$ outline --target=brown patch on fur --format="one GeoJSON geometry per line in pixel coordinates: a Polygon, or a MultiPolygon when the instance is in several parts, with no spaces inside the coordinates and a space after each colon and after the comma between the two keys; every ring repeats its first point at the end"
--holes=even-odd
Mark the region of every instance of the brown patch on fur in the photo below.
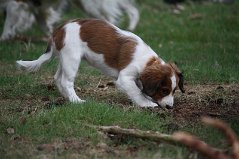
{"type": "Polygon", "coordinates": [[[140,74],[140,79],[142,83],[143,87],[143,88],[142,92],[154,99],[156,101],[160,100],[172,92],[172,84],[171,79],[170,79],[173,74],[173,71],[170,65],[168,64],[161,64],[160,60],[155,57],[154,57],[150,59],[146,66],[144,71],[140,74]]]}
{"type": "Polygon", "coordinates": [[[160,62],[159,58],[155,57],[153,57],[147,62],[146,66],[150,66],[154,64],[161,64],[161,60],[160,62]]]}
{"type": "Polygon", "coordinates": [[[124,36],[118,34],[115,28],[114,28],[106,22],[99,20],[78,20],[78,22],[81,26],[80,36],[83,41],[87,43],[88,47],[93,51],[98,54],[103,54],[104,56],[105,63],[111,67],[120,70],[124,69],[132,60],[132,57],[135,50],[135,48],[137,44],[136,40],[131,37],[124,36]]]}
{"type": "Polygon", "coordinates": [[[62,25],[56,29],[54,31],[52,37],[55,44],[56,49],[59,51],[64,47],[64,43],[65,33],[66,35],[64,28],[62,27],[66,24],[64,24],[62,25]]]}
{"type": "MultiPolygon", "coordinates": [[[[76,22],[81,25],[82,25],[86,22],[87,22],[91,19],[75,19],[70,22],[76,22]]],[[[92,18],[92,20],[93,20],[93,19],[92,18]]]]}

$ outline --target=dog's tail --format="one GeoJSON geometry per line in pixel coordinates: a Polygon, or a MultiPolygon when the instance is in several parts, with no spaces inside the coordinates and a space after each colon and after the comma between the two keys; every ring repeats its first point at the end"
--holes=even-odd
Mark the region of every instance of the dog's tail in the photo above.
{"type": "Polygon", "coordinates": [[[16,61],[17,67],[22,70],[25,70],[29,72],[34,72],[38,71],[43,63],[47,61],[52,57],[53,53],[53,49],[51,43],[52,42],[48,42],[48,45],[46,50],[45,53],[40,56],[37,60],[29,61],[24,61],[20,60],[16,61]]]}

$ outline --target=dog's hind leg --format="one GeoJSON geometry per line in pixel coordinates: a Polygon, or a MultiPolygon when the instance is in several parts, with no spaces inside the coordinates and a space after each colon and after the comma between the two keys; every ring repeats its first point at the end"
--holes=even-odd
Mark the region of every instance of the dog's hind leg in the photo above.
{"type": "Polygon", "coordinates": [[[54,80],[56,85],[57,85],[57,87],[63,97],[64,96],[66,99],[67,97],[68,96],[64,93],[63,88],[61,84],[62,72],[62,67],[60,63],[59,63],[57,71],[54,76],[54,80]]]}
{"type": "Polygon", "coordinates": [[[58,71],[61,71],[61,75],[60,88],[62,88],[62,93],[68,98],[70,102],[77,103],[81,103],[86,101],[80,99],[77,95],[74,89],[74,81],[77,74],[78,68],[81,61],[81,57],[79,52],[71,50],[67,50],[67,49],[63,51],[62,50],[60,58],[61,70],[58,71]]]}

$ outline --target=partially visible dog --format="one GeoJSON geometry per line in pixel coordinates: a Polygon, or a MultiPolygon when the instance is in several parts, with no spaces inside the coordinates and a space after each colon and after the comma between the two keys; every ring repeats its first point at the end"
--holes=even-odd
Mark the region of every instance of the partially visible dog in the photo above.
{"type": "Polygon", "coordinates": [[[44,0],[40,1],[32,0],[8,0],[6,4],[6,1],[5,4],[6,16],[3,31],[0,40],[6,40],[15,37],[17,33],[19,33],[23,32],[31,27],[34,22],[36,21],[41,29],[46,35],[50,35],[53,30],[55,22],[56,24],[60,19],[60,18],[65,6],[67,5],[67,1],[62,0],[60,1],[48,1],[44,0]]]}
{"type": "Polygon", "coordinates": [[[129,21],[128,29],[132,31],[135,29],[139,20],[139,14],[138,10],[135,6],[135,4],[134,0],[88,0],[80,0],[81,4],[86,12],[93,17],[104,20],[108,21],[113,24],[116,25],[118,25],[123,14],[124,13],[126,13],[128,15],[129,21]]]}
{"type": "Polygon", "coordinates": [[[120,19],[125,12],[129,18],[129,23],[128,30],[134,30],[139,20],[139,13],[137,8],[135,7],[134,0],[56,0],[52,1],[44,0],[0,0],[0,6],[6,10],[6,17],[4,26],[2,34],[0,40],[6,40],[15,37],[16,34],[24,31],[31,27],[35,20],[39,26],[46,35],[50,35],[52,33],[54,26],[61,18],[61,16],[69,5],[70,4],[76,4],[80,3],[85,12],[94,17],[108,21],[118,26],[120,19]]]}
{"type": "Polygon", "coordinates": [[[46,52],[36,60],[32,61],[16,61],[19,67],[28,71],[37,71],[43,63],[47,61],[52,57],[53,53],[59,57],[59,64],[58,69],[54,77],[57,86],[61,94],[71,102],[81,103],[85,101],[78,97],[74,89],[74,82],[81,60],[85,60],[90,64],[100,70],[105,74],[115,79],[115,82],[119,89],[126,93],[133,101],[136,105],[143,107],[154,107],[159,105],[171,108],[174,103],[174,94],[177,87],[179,87],[182,92],[184,92],[183,83],[183,76],[175,64],[165,63],[141,38],[130,32],[122,30],[111,24],[105,21],[91,19],[85,20],[73,20],[61,26],[54,31],[48,45],[46,52]]]}

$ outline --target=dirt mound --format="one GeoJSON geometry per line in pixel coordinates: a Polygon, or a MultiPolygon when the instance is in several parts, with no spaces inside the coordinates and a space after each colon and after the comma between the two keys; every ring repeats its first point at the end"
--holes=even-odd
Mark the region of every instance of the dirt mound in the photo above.
{"type": "Polygon", "coordinates": [[[199,117],[204,116],[208,116],[221,118],[227,120],[233,119],[234,120],[239,120],[239,85],[237,84],[233,84],[231,85],[191,85],[187,86],[187,92],[184,94],[180,94],[179,91],[176,95],[175,107],[172,111],[173,115],[174,118],[179,119],[185,119],[189,121],[195,121],[199,119],[199,117]]]}

